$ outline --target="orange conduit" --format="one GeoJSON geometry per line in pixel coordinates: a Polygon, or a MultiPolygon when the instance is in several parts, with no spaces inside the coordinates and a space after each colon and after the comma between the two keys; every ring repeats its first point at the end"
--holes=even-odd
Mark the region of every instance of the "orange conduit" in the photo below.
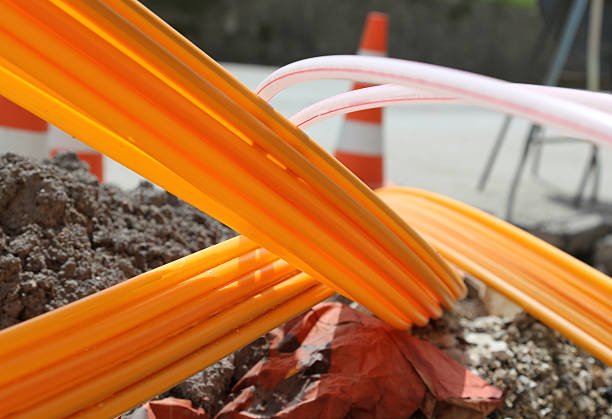
{"type": "MultiPolygon", "coordinates": [[[[280,118],[275,110],[184,37],[135,0],[106,0],[106,4],[186,64],[198,74],[208,80],[272,131],[285,140],[338,185],[356,201],[360,203],[367,211],[357,205],[353,207],[356,220],[366,220],[371,213],[404,242],[443,280],[456,298],[462,298],[467,290],[461,281],[457,281],[455,272],[430,247],[425,245],[421,238],[398,216],[381,202],[377,196],[371,194],[368,188],[354,176],[348,176],[340,163],[316,144],[309,140],[304,133],[285,118],[280,118]]],[[[335,195],[331,194],[330,198],[334,199],[335,195]]]]}
{"type": "Polygon", "coordinates": [[[199,371],[203,365],[209,365],[228,354],[239,349],[244,346],[244,342],[253,340],[282,323],[284,319],[293,317],[326,298],[334,292],[320,283],[302,294],[293,296],[284,303],[276,307],[274,311],[268,313],[240,327],[239,333],[233,333],[226,335],[217,341],[204,347],[184,358],[161,370],[156,372],[135,384],[113,395],[107,399],[76,414],[75,417],[89,417],[93,418],[106,417],[110,418],[126,410],[125,406],[134,406],[134,400],[145,400],[158,393],[160,388],[169,388],[168,383],[178,383],[184,379],[186,371],[199,371]],[[148,396],[143,398],[143,394],[148,396]]]}
{"type": "Polygon", "coordinates": [[[415,226],[440,253],[457,266],[470,273],[523,307],[535,316],[607,364],[612,366],[612,282],[609,277],[543,241],[493,216],[452,199],[422,190],[407,188],[383,188],[376,192],[383,199],[408,222],[415,226]]]}
{"type": "Polygon", "coordinates": [[[241,237],[146,274],[77,303],[0,333],[0,352],[4,374],[0,379],[0,409],[28,416],[114,415],[164,390],[333,293],[318,280],[359,301],[395,327],[406,328],[440,315],[442,306],[450,308],[467,290],[454,271],[405,221],[418,226],[448,259],[487,282],[606,362],[611,364],[608,315],[609,279],[495,219],[452,201],[415,191],[382,190],[379,194],[401,213],[404,220],[318,146],[196,48],[133,0],[34,0],[27,2],[9,0],[0,3],[0,93],[257,241],[291,265],[241,237]],[[36,395],[25,400],[20,395],[28,388],[36,395]],[[545,280],[548,274],[555,275],[552,290],[545,280]]]}
{"type": "Polygon", "coordinates": [[[64,307],[3,331],[0,335],[3,373],[0,377],[0,410],[3,414],[32,417],[62,417],[92,406],[118,392],[127,392],[135,398],[117,408],[117,414],[190,376],[198,370],[246,344],[267,331],[333,294],[332,290],[319,284],[314,280],[243,237],[237,237],[154,270],[64,307]],[[135,392],[134,388],[151,388],[150,375],[166,377],[170,370],[176,379],[155,385],[153,392],[135,392]],[[185,359],[207,357],[209,361],[196,367],[185,359]],[[244,329],[250,332],[234,333],[244,329]],[[176,364],[190,367],[179,368],[176,364]]]}
{"type": "MultiPolygon", "coordinates": [[[[316,286],[316,282],[242,236],[238,237],[162,267],[75,303],[9,329],[0,334],[2,369],[7,372],[0,386],[0,409],[7,412],[17,411],[25,416],[37,415],[60,416],[82,410],[89,415],[115,415],[177,383],[332,293],[328,287],[316,286]],[[279,304],[278,293],[283,290],[299,297],[292,301],[286,293],[282,311],[267,311],[279,304]],[[276,300],[266,303],[265,295],[275,295],[276,300]]],[[[399,214],[421,230],[448,259],[501,292],[605,362],[610,363],[610,306],[605,297],[610,294],[610,280],[604,275],[523,231],[466,205],[428,192],[406,188],[388,188],[377,191],[399,214]]]]}
{"type": "MultiPolygon", "coordinates": [[[[358,197],[370,207],[365,208],[268,128],[180,61],[107,8],[102,2],[50,1],[6,2],[0,5],[0,52],[7,77],[20,78],[40,92],[38,98],[20,98],[20,90],[8,87],[3,94],[42,113],[48,119],[69,132],[77,134],[68,120],[56,109],[44,108],[40,97],[44,93],[116,135],[121,144],[99,145],[97,134],[77,136],[96,148],[134,146],[204,193],[208,199],[200,201],[198,207],[256,240],[297,267],[358,300],[396,327],[407,328],[412,323],[422,324],[441,314],[440,304],[450,308],[465,289],[449,267],[410,229],[404,228],[401,241],[396,236],[399,223],[389,229],[387,220],[374,217],[367,211],[376,206],[379,213],[392,213],[365,188],[358,197]]],[[[359,181],[339,166],[334,169],[335,177],[359,185],[359,181]]],[[[303,148],[317,148],[294,128],[293,142],[300,142],[303,148]]]]}

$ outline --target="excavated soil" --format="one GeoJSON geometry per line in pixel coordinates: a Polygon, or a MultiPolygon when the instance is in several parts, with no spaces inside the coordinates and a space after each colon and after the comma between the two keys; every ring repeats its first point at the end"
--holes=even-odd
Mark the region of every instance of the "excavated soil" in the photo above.
{"type": "MultiPolygon", "coordinates": [[[[0,329],[13,325],[233,236],[235,232],[175,197],[146,183],[127,193],[113,186],[101,185],[72,154],[63,154],[50,161],[38,163],[11,154],[0,156],[0,329]]],[[[507,391],[505,409],[491,417],[557,417],[561,418],[612,417],[612,370],[526,314],[511,319],[489,316],[478,299],[473,296],[460,303],[455,311],[423,328],[413,330],[415,334],[437,345],[492,384],[507,391]]],[[[189,399],[197,406],[203,406],[212,417],[228,400],[231,387],[252,366],[267,353],[267,341],[263,338],[199,373],[164,394],[189,399]]]]}
{"type": "Polygon", "coordinates": [[[15,155],[8,154],[0,157],[0,328],[4,328],[66,304],[151,269],[234,236],[234,231],[168,193],[145,183],[131,191],[125,192],[113,186],[101,185],[73,155],[63,154],[50,161],[36,163],[15,155]]]}

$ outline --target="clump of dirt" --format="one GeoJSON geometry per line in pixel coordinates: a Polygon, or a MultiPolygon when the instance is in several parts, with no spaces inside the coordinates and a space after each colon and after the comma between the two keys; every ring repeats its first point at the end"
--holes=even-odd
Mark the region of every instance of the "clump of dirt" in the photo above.
{"type": "Polygon", "coordinates": [[[11,154],[0,156],[0,329],[10,326],[71,302],[176,259],[234,236],[234,231],[170,194],[146,182],[128,193],[114,186],[102,185],[87,170],[87,166],[79,161],[74,154],[60,154],[52,160],[39,163],[11,154]]]}
{"type": "Polygon", "coordinates": [[[174,397],[191,400],[193,406],[203,407],[212,419],[232,397],[231,390],[234,386],[259,360],[268,354],[269,344],[266,337],[261,337],[250,344],[233,353],[176,386],[168,392],[161,396],[166,397],[174,397]]]}

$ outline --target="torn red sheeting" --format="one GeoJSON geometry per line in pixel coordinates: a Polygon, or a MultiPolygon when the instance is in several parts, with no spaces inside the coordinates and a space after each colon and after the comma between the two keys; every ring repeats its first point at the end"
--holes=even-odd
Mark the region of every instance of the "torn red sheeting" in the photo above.
{"type": "Polygon", "coordinates": [[[379,320],[338,303],[322,303],[297,318],[270,332],[270,354],[267,360],[262,360],[245,375],[232,390],[237,397],[215,417],[221,419],[257,418],[265,417],[282,418],[338,418],[351,417],[386,418],[409,417],[419,409],[426,417],[447,418],[484,417],[503,403],[503,393],[491,386],[429,343],[391,328],[379,320]]]}
{"type": "Polygon", "coordinates": [[[120,416],[119,419],[124,417],[127,419],[209,419],[208,415],[203,408],[194,408],[190,400],[174,398],[167,398],[160,400],[154,400],[146,403],[130,414],[120,416]]]}

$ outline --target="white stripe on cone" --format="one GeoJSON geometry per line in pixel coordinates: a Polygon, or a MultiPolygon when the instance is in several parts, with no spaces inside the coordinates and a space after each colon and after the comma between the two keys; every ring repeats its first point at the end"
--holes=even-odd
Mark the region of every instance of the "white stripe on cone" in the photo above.
{"type": "Polygon", "coordinates": [[[382,130],[380,124],[370,123],[356,120],[346,119],[345,120],[341,129],[339,145],[337,147],[337,152],[349,152],[355,154],[360,154],[370,156],[382,156],[382,130]]]}
{"type": "Polygon", "coordinates": [[[11,127],[0,126],[0,155],[9,152],[15,153],[20,155],[37,159],[41,159],[46,157],[45,149],[44,145],[46,140],[47,132],[24,130],[11,127]]]}
{"type": "Polygon", "coordinates": [[[385,52],[368,49],[359,48],[357,52],[358,55],[369,56],[373,56],[386,57],[387,55],[385,52]]]}
{"type": "MultiPolygon", "coordinates": [[[[58,128],[50,124],[47,136],[47,153],[50,157],[58,152],[67,151],[73,152],[83,158],[87,155],[87,158],[93,160],[99,167],[103,167],[103,155],[95,149],[80,141],[58,128]]],[[[103,173],[95,173],[95,169],[91,167],[93,173],[100,177],[101,182],[102,181],[103,173]]]]}

